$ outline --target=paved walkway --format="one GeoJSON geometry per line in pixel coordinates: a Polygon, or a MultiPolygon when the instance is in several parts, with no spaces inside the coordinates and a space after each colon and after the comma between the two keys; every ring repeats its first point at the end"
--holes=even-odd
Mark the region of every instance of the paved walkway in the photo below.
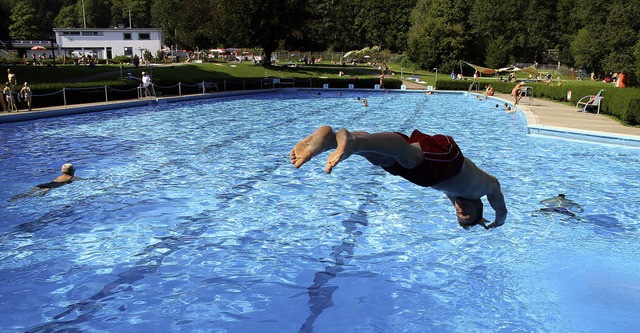
{"type": "MultiPolygon", "coordinates": [[[[534,97],[530,105],[524,97],[518,106],[526,115],[528,125],[531,127],[554,128],[559,128],[621,135],[637,136],[640,141],[640,127],[635,127],[625,126],[613,119],[605,115],[586,112],[584,113],[576,107],[537,98],[534,97]]],[[[512,103],[512,96],[507,94],[496,94],[495,97],[512,103]]]]}

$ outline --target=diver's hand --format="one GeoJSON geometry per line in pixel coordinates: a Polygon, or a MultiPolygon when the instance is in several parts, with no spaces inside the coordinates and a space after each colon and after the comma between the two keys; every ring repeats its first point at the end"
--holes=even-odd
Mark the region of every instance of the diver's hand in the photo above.
{"type": "Polygon", "coordinates": [[[484,227],[488,230],[489,229],[491,229],[496,228],[504,224],[504,222],[503,220],[500,224],[497,220],[487,226],[484,227]]]}
{"type": "MultiPolygon", "coordinates": [[[[491,228],[489,225],[488,227],[486,223],[489,222],[489,221],[483,218],[482,219],[478,224],[485,228],[487,230],[491,228]]],[[[496,223],[491,223],[494,224],[496,223]]]]}

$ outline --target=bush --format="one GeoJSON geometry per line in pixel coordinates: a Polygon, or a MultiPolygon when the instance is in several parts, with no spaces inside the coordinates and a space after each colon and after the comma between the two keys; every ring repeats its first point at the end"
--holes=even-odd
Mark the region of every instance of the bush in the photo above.
{"type": "Polygon", "coordinates": [[[634,125],[640,125],[640,98],[638,98],[630,100],[629,105],[627,109],[627,111],[623,116],[622,120],[627,123],[634,125]]]}
{"type": "Polygon", "coordinates": [[[122,64],[123,63],[132,63],[132,58],[127,56],[122,55],[118,55],[112,59],[112,63],[122,64]]]}

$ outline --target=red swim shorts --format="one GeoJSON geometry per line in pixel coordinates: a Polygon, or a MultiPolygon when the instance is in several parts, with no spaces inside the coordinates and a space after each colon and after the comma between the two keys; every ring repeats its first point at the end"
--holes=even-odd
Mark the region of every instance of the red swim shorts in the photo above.
{"type": "Polygon", "coordinates": [[[458,146],[452,137],[439,134],[432,136],[422,133],[418,130],[414,130],[410,137],[402,133],[395,132],[404,138],[409,143],[413,143],[418,142],[422,150],[424,159],[423,163],[412,169],[406,169],[396,162],[393,166],[382,168],[391,174],[403,177],[413,183],[418,185],[427,187],[435,185],[445,180],[452,178],[460,172],[464,161],[464,157],[458,146]]]}

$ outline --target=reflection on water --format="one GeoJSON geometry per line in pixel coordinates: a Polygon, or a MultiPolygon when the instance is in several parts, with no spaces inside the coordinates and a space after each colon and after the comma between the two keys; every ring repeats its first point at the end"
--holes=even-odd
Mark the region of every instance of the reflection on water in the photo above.
{"type": "MultiPolygon", "coordinates": [[[[0,295],[0,328],[17,331],[187,331],[208,330],[253,332],[276,331],[312,332],[373,330],[384,331],[571,331],[574,327],[566,318],[577,318],[578,297],[558,298],[556,290],[567,290],[572,281],[559,275],[585,277],[584,268],[598,262],[625,277],[623,284],[600,277],[584,285],[620,286],[607,300],[589,299],[590,308],[606,308],[605,303],[636,305],[633,280],[640,280],[637,259],[640,255],[638,195],[637,167],[628,161],[640,161],[638,150],[527,136],[522,118],[493,109],[494,101],[479,101],[471,96],[354,92],[323,91],[320,96],[303,91],[97,113],[0,126],[3,144],[0,169],[15,171],[0,173],[0,217],[0,295]],[[506,225],[495,230],[462,230],[457,226],[448,200],[435,190],[418,188],[389,175],[356,156],[329,176],[322,171],[325,156],[309,162],[302,171],[292,168],[287,158],[291,146],[321,125],[369,131],[412,131],[453,135],[466,156],[500,180],[510,213],[506,225]],[[88,180],[54,190],[42,197],[9,202],[5,201],[49,177],[64,162],[73,162],[88,180]],[[358,96],[370,101],[367,109],[353,100],[358,96]],[[340,241],[318,232],[340,233],[340,241]],[[56,149],[62,141],[69,149],[56,149]]],[[[612,321],[628,323],[625,328],[640,326],[630,312],[618,311],[592,325],[599,328],[612,321]]]]}
{"type": "Polygon", "coordinates": [[[333,247],[333,250],[330,255],[334,260],[332,265],[326,267],[324,271],[315,273],[313,284],[308,289],[310,314],[300,329],[300,332],[313,332],[313,325],[324,310],[334,305],[332,297],[334,292],[339,288],[328,284],[331,280],[338,277],[339,273],[343,271],[343,267],[354,254],[354,249],[358,239],[363,233],[357,230],[357,224],[364,226],[368,225],[367,214],[367,207],[371,200],[377,196],[374,194],[367,194],[364,202],[358,209],[357,213],[351,214],[349,218],[343,221],[345,238],[343,238],[342,243],[333,247]]]}

